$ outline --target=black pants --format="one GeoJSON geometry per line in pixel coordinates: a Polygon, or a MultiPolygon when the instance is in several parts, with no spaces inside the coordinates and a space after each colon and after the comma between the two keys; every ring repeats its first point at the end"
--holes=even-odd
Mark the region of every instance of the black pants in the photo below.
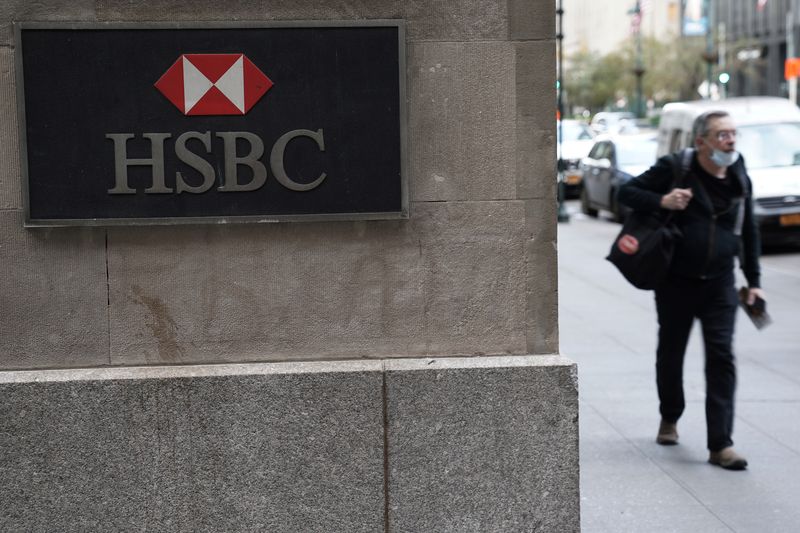
{"type": "Polygon", "coordinates": [[[665,285],[656,291],[656,304],[658,316],[659,330],[656,366],[657,383],[662,419],[675,423],[684,411],[685,403],[683,388],[683,362],[690,331],[695,318],[699,318],[702,328],[705,352],[707,447],[713,452],[732,445],[736,372],[732,346],[736,312],[738,303],[733,272],[712,280],[694,280],[679,278],[670,278],[665,285]]]}

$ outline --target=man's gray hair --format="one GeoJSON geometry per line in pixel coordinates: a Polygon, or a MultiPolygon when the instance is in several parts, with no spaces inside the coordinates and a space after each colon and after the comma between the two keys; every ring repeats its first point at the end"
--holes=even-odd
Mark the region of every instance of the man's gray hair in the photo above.
{"type": "Polygon", "coordinates": [[[692,133],[692,140],[693,144],[697,137],[704,137],[709,132],[709,123],[712,119],[728,117],[730,116],[728,112],[720,110],[714,110],[712,111],[708,111],[703,113],[696,118],[693,124],[692,133]]]}

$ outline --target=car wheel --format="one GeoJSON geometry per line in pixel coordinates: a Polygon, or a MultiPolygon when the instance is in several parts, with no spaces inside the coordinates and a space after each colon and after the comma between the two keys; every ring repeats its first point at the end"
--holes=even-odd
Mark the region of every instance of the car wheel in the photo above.
{"type": "Polygon", "coordinates": [[[581,190],[580,196],[581,208],[581,212],[591,217],[597,217],[598,213],[597,209],[592,208],[589,202],[587,190],[585,186],[581,190]]]}

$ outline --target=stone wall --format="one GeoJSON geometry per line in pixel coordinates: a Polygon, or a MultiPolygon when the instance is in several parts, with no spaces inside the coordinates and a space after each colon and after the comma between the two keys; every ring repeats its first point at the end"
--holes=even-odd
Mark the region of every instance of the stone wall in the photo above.
{"type": "Polygon", "coordinates": [[[542,0],[418,0],[245,1],[13,0],[0,5],[0,317],[0,531],[179,531],[462,532],[575,531],[579,530],[577,369],[558,353],[554,110],[555,59],[554,2],[542,0]],[[256,21],[405,19],[407,31],[408,164],[411,212],[409,220],[143,227],[25,229],[12,21],[256,21]]]}
{"type": "Polygon", "coordinates": [[[180,532],[263,531],[292,533],[465,532],[572,532],[578,530],[577,401],[574,365],[552,355],[482,358],[411,359],[359,362],[319,362],[0,372],[0,531],[171,531],[180,532]]]}
{"type": "Polygon", "coordinates": [[[554,73],[553,5],[542,1],[466,1],[450,2],[350,1],[314,2],[309,1],[235,2],[220,11],[218,2],[95,1],[4,2],[0,10],[0,190],[0,314],[6,318],[0,324],[0,368],[17,369],[87,366],[495,354],[544,354],[557,352],[553,91],[554,73]],[[400,18],[407,20],[408,147],[411,217],[408,221],[299,223],[148,228],[24,229],[11,20],[142,21],[155,19],[177,21],[400,18]]]}

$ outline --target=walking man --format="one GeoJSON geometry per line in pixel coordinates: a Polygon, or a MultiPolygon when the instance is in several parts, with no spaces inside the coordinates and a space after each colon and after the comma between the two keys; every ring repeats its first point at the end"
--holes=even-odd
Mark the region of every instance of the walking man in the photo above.
{"type": "Polygon", "coordinates": [[[759,236],[752,205],[752,186],[743,161],[735,147],[737,133],[732,118],[723,111],[711,111],[698,117],[693,128],[695,151],[663,156],[650,169],[621,188],[618,201],[639,211],[675,210],[673,220],[684,235],[677,242],[668,278],[655,292],[659,328],[656,367],[661,419],[656,441],[664,446],[678,444],[677,423],[685,408],[683,385],[683,362],[690,331],[695,318],[701,322],[705,351],[707,445],[710,452],[709,462],[731,470],[744,470],[747,465],[746,459],[734,450],[732,441],[736,371],[732,345],[738,298],[735,286],[734,258],[738,256],[748,285],[748,304],[765,296],[760,288],[759,236]],[[681,168],[681,179],[675,185],[675,164],[681,168]]]}

